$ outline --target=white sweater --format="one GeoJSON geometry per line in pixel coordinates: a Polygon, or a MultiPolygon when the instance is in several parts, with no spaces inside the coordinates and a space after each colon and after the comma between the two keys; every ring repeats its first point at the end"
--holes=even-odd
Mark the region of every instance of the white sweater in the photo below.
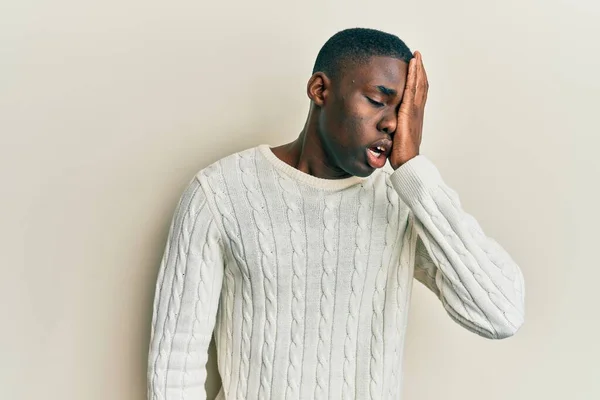
{"type": "Polygon", "coordinates": [[[401,391],[403,347],[413,276],[436,294],[450,317],[465,328],[484,337],[499,339],[513,335],[524,322],[524,282],[521,270],[501,246],[485,234],[475,219],[461,208],[458,195],[445,184],[433,163],[421,154],[392,172],[380,168],[368,178],[354,177],[336,180],[320,179],[293,168],[275,156],[266,144],[227,157],[198,172],[182,195],[173,218],[156,285],[148,369],[148,395],[150,400],[205,400],[205,387],[207,351],[213,332],[216,340],[219,371],[223,385],[217,399],[399,399],[401,391]]]}

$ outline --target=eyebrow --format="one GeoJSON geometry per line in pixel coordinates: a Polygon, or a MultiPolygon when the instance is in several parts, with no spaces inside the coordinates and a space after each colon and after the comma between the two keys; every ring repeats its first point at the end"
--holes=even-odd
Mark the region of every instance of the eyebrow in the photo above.
{"type": "Polygon", "coordinates": [[[377,88],[380,92],[387,96],[393,97],[394,96],[397,94],[397,91],[393,89],[389,88],[386,87],[382,85],[378,85],[377,88]]]}

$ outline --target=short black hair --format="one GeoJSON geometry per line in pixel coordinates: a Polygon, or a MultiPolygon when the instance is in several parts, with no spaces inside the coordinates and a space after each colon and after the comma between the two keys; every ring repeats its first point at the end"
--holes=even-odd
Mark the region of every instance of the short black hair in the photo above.
{"type": "Polygon", "coordinates": [[[360,63],[367,62],[369,58],[376,56],[385,56],[399,59],[408,63],[414,56],[406,44],[400,38],[395,35],[374,29],[364,28],[350,28],[338,32],[328,39],[318,53],[313,69],[313,74],[316,72],[324,72],[328,77],[333,78],[338,77],[346,67],[360,63]]]}

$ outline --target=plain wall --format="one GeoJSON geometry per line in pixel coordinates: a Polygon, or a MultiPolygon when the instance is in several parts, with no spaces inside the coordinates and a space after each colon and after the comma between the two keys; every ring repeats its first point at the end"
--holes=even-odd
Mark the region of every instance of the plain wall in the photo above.
{"type": "MultiPolygon", "coordinates": [[[[500,242],[520,265],[526,278],[526,323],[515,337],[501,341],[484,340],[454,324],[433,295],[415,282],[405,357],[404,399],[571,400],[600,398],[598,282],[600,278],[599,243],[600,162],[596,158],[600,144],[599,102],[600,88],[600,4],[595,1],[542,0],[305,1],[251,1],[57,0],[53,1],[5,0],[0,4],[0,311],[0,399],[144,400],[147,352],[155,281],[174,207],[187,181],[200,169],[226,155],[260,143],[281,144],[295,139],[304,122],[309,105],[305,89],[318,49],[337,30],[356,26],[378,28],[399,35],[414,50],[421,50],[431,83],[421,152],[435,162],[447,183],[459,193],[464,209],[476,217],[488,235],[500,242]]],[[[212,359],[208,389],[214,394],[219,385],[212,359]]]]}

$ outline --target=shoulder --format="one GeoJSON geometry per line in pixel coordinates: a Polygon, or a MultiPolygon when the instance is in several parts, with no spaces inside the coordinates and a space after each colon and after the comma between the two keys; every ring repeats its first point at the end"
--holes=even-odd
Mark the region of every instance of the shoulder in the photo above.
{"type": "Polygon", "coordinates": [[[198,171],[194,176],[201,182],[211,181],[212,182],[224,179],[224,178],[231,174],[235,174],[239,173],[240,161],[245,162],[251,161],[256,158],[258,150],[258,146],[255,146],[233,153],[221,158],[198,171]]]}
{"type": "Polygon", "coordinates": [[[233,153],[221,158],[196,172],[192,179],[202,190],[207,197],[213,199],[210,203],[218,203],[225,200],[229,197],[229,190],[233,182],[239,182],[238,175],[243,172],[244,168],[251,163],[253,164],[258,152],[258,146],[256,146],[233,153]]]}

